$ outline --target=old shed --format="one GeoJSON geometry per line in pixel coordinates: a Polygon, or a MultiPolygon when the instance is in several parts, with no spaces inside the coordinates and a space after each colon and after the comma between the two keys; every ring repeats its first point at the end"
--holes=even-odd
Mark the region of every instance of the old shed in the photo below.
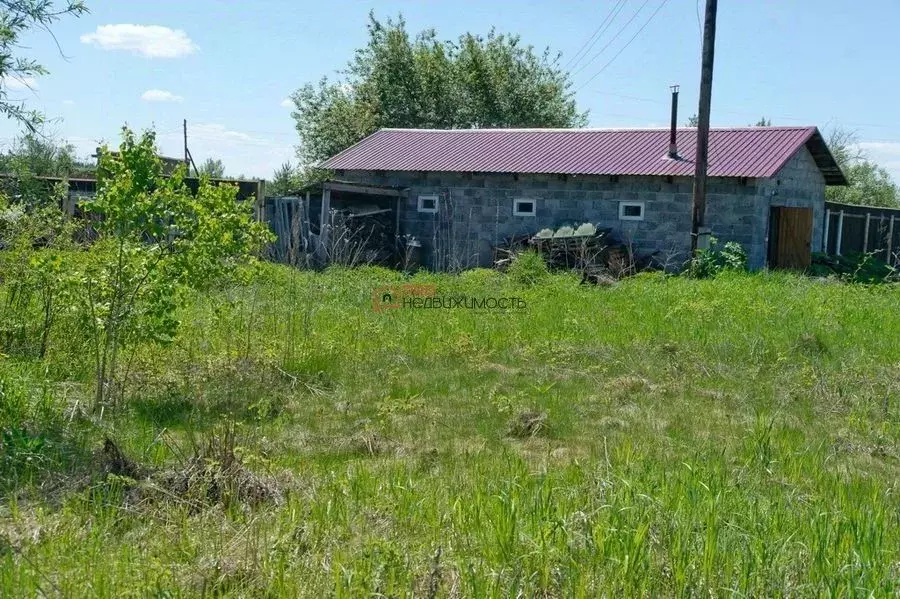
{"type": "MultiPolygon", "coordinates": [[[[425,264],[438,270],[451,264],[466,266],[489,265],[494,247],[511,237],[534,234],[539,230],[588,222],[609,230],[638,255],[650,256],[658,263],[676,267],[688,258],[690,247],[692,177],[697,129],[685,128],[676,130],[677,155],[669,157],[669,129],[482,129],[448,130],[382,129],[319,165],[334,172],[335,180],[323,186],[318,201],[320,216],[337,185],[347,194],[354,185],[359,190],[391,190],[397,235],[414,237],[423,248],[425,264]]],[[[817,127],[779,127],[713,128],[710,135],[707,224],[719,241],[737,241],[747,250],[752,268],[808,266],[811,252],[822,248],[825,186],[847,183],[817,127]]]]}

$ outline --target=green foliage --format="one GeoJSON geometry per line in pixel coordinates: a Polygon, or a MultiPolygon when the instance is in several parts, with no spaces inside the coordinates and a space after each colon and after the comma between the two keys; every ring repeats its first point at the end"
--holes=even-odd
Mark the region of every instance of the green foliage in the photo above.
{"type": "Polygon", "coordinates": [[[517,37],[490,32],[486,37],[465,33],[455,42],[438,40],[435,30],[425,30],[411,40],[403,18],[382,22],[370,15],[367,45],[357,51],[345,72],[345,82],[332,82],[324,78],[316,85],[308,84],[293,94],[295,120],[301,143],[299,153],[302,163],[311,164],[337,153],[382,127],[437,128],[498,127],[575,127],[586,123],[586,115],[577,110],[567,73],[561,71],[548,51],[538,54],[517,37]]]}
{"type": "Polygon", "coordinates": [[[509,266],[508,273],[512,280],[521,285],[529,286],[537,284],[547,279],[549,275],[549,269],[543,256],[538,252],[530,250],[516,254],[509,266]]]}
{"type": "MultiPolygon", "coordinates": [[[[81,0],[69,0],[58,6],[49,0],[17,0],[0,2],[0,79],[16,79],[26,83],[31,78],[48,73],[46,68],[34,60],[14,55],[23,47],[23,37],[33,30],[46,30],[61,17],[70,15],[78,17],[86,13],[87,9],[81,0]]],[[[8,86],[5,84],[0,87],[0,113],[20,123],[33,132],[45,121],[39,112],[27,110],[22,102],[10,100],[8,86]]]]}
{"type": "Polygon", "coordinates": [[[290,162],[286,162],[273,173],[272,180],[266,184],[266,194],[273,197],[283,196],[290,192],[295,191],[299,188],[299,176],[296,170],[290,162]]]}
{"type": "Polygon", "coordinates": [[[842,169],[849,182],[849,186],[831,186],[826,189],[826,196],[828,201],[851,204],[884,207],[900,207],[900,190],[886,169],[869,160],[862,160],[857,162],[842,165],[842,169]]]}
{"type": "Polygon", "coordinates": [[[52,202],[39,203],[11,202],[0,193],[0,283],[5,283],[6,293],[0,297],[0,351],[43,357],[47,352],[51,334],[59,315],[70,307],[73,280],[63,258],[64,253],[75,246],[73,239],[75,227],[52,202]]]}
{"type": "Polygon", "coordinates": [[[457,276],[421,272],[408,278],[384,269],[301,271],[265,264],[251,282],[191,294],[178,310],[179,334],[171,344],[135,346],[137,375],[123,408],[86,419],[84,386],[73,373],[90,355],[39,361],[13,355],[0,361],[0,444],[4,509],[0,546],[2,596],[81,596],[86,588],[108,595],[276,597],[458,596],[587,597],[799,596],[896,596],[900,540],[900,500],[897,489],[900,410],[895,366],[900,360],[900,287],[825,282],[775,271],[699,280],[648,273],[599,289],[553,273],[539,286],[520,286],[507,274],[484,271],[457,276]],[[403,282],[435,284],[439,294],[524,297],[528,309],[499,314],[456,310],[371,310],[372,290],[403,282]],[[288,490],[279,501],[251,502],[233,491],[234,471],[245,479],[276,477],[288,490]],[[134,483],[102,459],[106,436],[153,478],[134,483]],[[230,428],[237,430],[230,450],[193,452],[230,428]],[[29,463],[56,476],[31,479],[29,463]]]}
{"type": "Polygon", "coordinates": [[[125,127],[122,142],[116,153],[102,148],[98,172],[98,194],[85,208],[96,217],[96,228],[100,236],[84,260],[80,280],[82,306],[91,340],[97,375],[96,400],[98,405],[108,398],[111,375],[115,375],[120,353],[124,347],[140,342],[164,343],[170,341],[178,325],[174,312],[182,300],[184,289],[205,289],[226,277],[238,266],[251,260],[271,237],[264,225],[253,221],[251,206],[236,202],[237,187],[232,185],[213,185],[204,176],[195,195],[183,183],[184,169],[180,166],[171,177],[162,177],[162,163],[157,154],[154,133],[146,132],[139,139],[125,127]]]}
{"type": "Polygon", "coordinates": [[[27,134],[17,140],[13,147],[4,154],[0,155],[0,172],[13,176],[0,181],[0,192],[24,206],[61,206],[62,200],[68,195],[68,185],[63,182],[51,183],[39,177],[59,177],[80,176],[93,173],[93,166],[78,160],[74,154],[74,147],[69,144],[62,144],[48,138],[44,138],[34,134],[27,134]]]}
{"type": "Polygon", "coordinates": [[[812,256],[812,263],[808,273],[814,276],[834,276],[850,282],[863,283],[878,283],[898,280],[898,273],[896,269],[879,259],[872,253],[850,254],[838,256],[816,253],[812,256]]]}
{"type": "Polygon", "coordinates": [[[860,149],[858,136],[854,132],[837,128],[830,133],[828,143],[831,152],[849,182],[849,186],[830,186],[826,188],[826,200],[834,202],[861,205],[885,207],[900,207],[900,189],[885,169],[867,158],[866,154],[860,149]]]}
{"type": "Polygon", "coordinates": [[[223,162],[219,159],[208,158],[199,166],[199,175],[206,175],[212,178],[216,178],[220,179],[225,177],[225,168],[223,162]]]}
{"type": "Polygon", "coordinates": [[[0,172],[20,176],[24,173],[34,176],[65,177],[79,177],[93,174],[94,167],[91,163],[77,159],[73,145],[33,133],[29,133],[17,139],[12,148],[0,156],[0,172]]]}
{"type": "Polygon", "coordinates": [[[708,249],[699,250],[691,261],[686,273],[693,278],[705,278],[714,277],[724,271],[746,271],[748,260],[746,252],[742,246],[735,242],[727,242],[719,249],[717,238],[711,237],[708,249]]]}

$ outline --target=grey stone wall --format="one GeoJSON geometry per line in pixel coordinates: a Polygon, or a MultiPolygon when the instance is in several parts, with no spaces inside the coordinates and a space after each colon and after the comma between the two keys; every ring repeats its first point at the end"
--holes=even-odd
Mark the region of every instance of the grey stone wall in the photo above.
{"type": "MultiPolygon", "coordinates": [[[[512,236],[535,233],[541,229],[590,222],[601,228],[610,228],[615,237],[628,244],[640,255],[653,255],[656,262],[677,269],[687,260],[690,248],[692,178],[635,176],[581,176],[443,173],[343,171],[339,179],[408,188],[407,197],[402,201],[401,231],[422,241],[426,266],[437,269],[490,265],[493,247],[512,236]],[[645,204],[645,218],[641,221],[619,220],[620,201],[639,201],[645,204]],[[513,201],[516,197],[536,200],[536,216],[514,216],[513,201]],[[419,213],[417,205],[419,195],[439,195],[440,207],[438,213],[419,213]]],[[[711,178],[708,184],[707,223],[721,242],[736,241],[747,249],[752,268],[765,266],[769,206],[774,205],[809,205],[814,207],[815,243],[820,244],[825,182],[805,147],[774,179],[741,181],[733,178],[711,178]]]]}

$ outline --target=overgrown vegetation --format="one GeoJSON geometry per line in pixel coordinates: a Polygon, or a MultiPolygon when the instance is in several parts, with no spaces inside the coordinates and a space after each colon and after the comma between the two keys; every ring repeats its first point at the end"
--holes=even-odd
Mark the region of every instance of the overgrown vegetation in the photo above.
{"type": "Polygon", "coordinates": [[[748,262],[746,251],[738,242],[727,242],[720,247],[718,241],[714,236],[709,239],[709,247],[698,251],[689,263],[686,274],[695,278],[704,278],[713,277],[724,271],[746,271],[748,262]]]}
{"type": "Polygon", "coordinates": [[[874,161],[861,149],[858,136],[855,132],[837,127],[829,134],[828,147],[848,180],[849,186],[830,186],[826,188],[826,200],[834,202],[871,206],[900,207],[900,189],[891,177],[888,171],[874,161]]]}
{"type": "Polygon", "coordinates": [[[839,256],[817,253],[812,256],[812,264],[808,271],[810,275],[815,276],[836,277],[846,281],[861,283],[873,283],[898,282],[900,275],[897,269],[879,259],[873,253],[857,254],[851,254],[839,256]]]}
{"type": "Polygon", "coordinates": [[[179,325],[175,313],[187,289],[205,290],[227,278],[237,266],[247,263],[269,238],[265,226],[252,221],[250,207],[237,203],[235,186],[214,186],[204,179],[195,195],[183,183],[183,168],[165,178],[150,131],[138,138],[126,128],[118,152],[101,151],[97,196],[82,207],[89,216],[87,230],[81,225],[82,243],[76,243],[76,224],[59,211],[58,202],[6,201],[0,205],[0,246],[7,250],[0,255],[1,279],[6,281],[5,310],[0,322],[0,333],[7,347],[45,355],[54,325],[67,313],[69,331],[84,341],[80,349],[92,356],[95,376],[95,409],[105,406],[116,393],[113,377],[120,373],[120,362],[137,343],[170,343],[179,325]],[[34,312],[41,318],[28,325],[34,312]]]}
{"type": "Polygon", "coordinates": [[[44,358],[5,346],[0,364],[3,494],[0,532],[1,594],[136,594],[253,596],[384,596],[815,595],[896,595],[900,544],[896,482],[900,473],[900,395],[893,365],[900,362],[900,316],[896,287],[817,282],[792,275],[727,272],[707,281],[643,273],[607,288],[581,285],[577,275],[548,273],[531,257],[507,274],[478,269],[455,276],[420,273],[412,277],[372,268],[313,273],[266,265],[253,277],[198,293],[188,291],[175,316],[182,326],[165,347],[136,340],[129,366],[133,383],[102,415],[91,412],[93,359],[80,349],[90,333],[75,322],[54,326],[44,358]],[[465,309],[372,311],[371,292],[401,282],[436,285],[439,295],[521,297],[527,309],[489,314],[465,309]]]}

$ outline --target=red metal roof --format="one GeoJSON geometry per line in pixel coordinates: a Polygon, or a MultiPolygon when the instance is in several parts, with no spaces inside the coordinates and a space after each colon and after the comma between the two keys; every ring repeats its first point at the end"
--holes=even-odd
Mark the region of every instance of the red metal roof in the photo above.
{"type": "MultiPolygon", "coordinates": [[[[355,170],[535,173],[559,174],[692,176],[694,172],[696,128],[677,129],[677,143],[680,159],[668,159],[669,129],[469,129],[447,130],[408,129],[382,129],[320,164],[321,168],[355,170]]],[[[708,176],[764,178],[773,176],[804,144],[808,146],[829,184],[846,184],[846,180],[829,152],[817,127],[759,127],[710,129],[708,176]]]]}

